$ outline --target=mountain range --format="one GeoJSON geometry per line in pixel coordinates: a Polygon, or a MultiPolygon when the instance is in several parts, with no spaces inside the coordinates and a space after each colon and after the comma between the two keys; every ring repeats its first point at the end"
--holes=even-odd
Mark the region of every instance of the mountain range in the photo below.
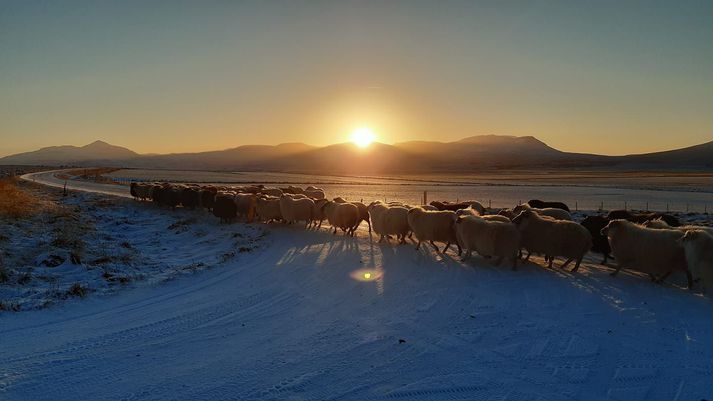
{"type": "Polygon", "coordinates": [[[85,146],[54,146],[0,158],[0,164],[9,165],[80,166],[237,171],[274,171],[316,173],[362,174],[385,173],[470,172],[486,169],[520,169],[593,168],[600,169],[713,170],[713,141],[698,145],[669,151],[621,156],[610,156],[565,152],[558,150],[531,136],[480,135],[466,138],[454,142],[418,141],[403,142],[392,145],[373,143],[363,150],[348,142],[321,147],[297,143],[287,143],[273,146],[265,145],[248,145],[224,150],[192,153],[150,154],[142,155],[125,148],[98,141],[85,146]]]}

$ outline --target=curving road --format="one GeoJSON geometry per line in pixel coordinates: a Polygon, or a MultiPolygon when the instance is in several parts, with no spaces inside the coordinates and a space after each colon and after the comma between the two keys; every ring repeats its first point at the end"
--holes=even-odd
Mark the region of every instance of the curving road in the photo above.
{"type": "Polygon", "coordinates": [[[62,188],[66,185],[69,190],[89,192],[122,197],[131,198],[128,187],[121,185],[102,184],[89,181],[75,180],[66,180],[57,178],[57,175],[70,170],[53,170],[26,174],[20,177],[21,179],[53,187],[62,188]]]}
{"type": "MultiPolygon", "coordinates": [[[[0,399],[7,400],[214,400],[468,400],[479,399],[604,400],[698,400],[713,397],[713,306],[708,298],[625,274],[613,279],[589,261],[576,276],[527,264],[517,271],[492,267],[480,258],[476,266],[464,265],[451,254],[441,256],[428,249],[374,243],[362,230],[355,239],[275,225],[266,240],[266,249],[231,265],[150,288],[129,290],[104,298],[95,297],[36,312],[0,313],[0,399]],[[373,272],[362,280],[362,268],[373,272]]],[[[71,182],[71,189],[115,194],[114,190],[96,184],[71,182]]],[[[56,187],[59,181],[49,171],[26,177],[56,187]]],[[[155,207],[129,201],[127,207],[155,207]]]]}

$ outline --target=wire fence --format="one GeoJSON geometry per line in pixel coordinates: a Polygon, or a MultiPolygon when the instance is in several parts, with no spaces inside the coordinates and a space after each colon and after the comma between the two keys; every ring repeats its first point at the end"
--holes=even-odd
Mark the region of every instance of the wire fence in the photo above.
{"type": "MultiPolygon", "coordinates": [[[[390,201],[397,201],[415,205],[423,204],[433,200],[457,202],[468,200],[477,200],[487,207],[493,209],[510,208],[534,198],[539,199],[565,202],[572,211],[599,211],[624,210],[678,213],[713,213],[713,194],[696,192],[615,188],[573,187],[555,187],[551,188],[527,186],[457,186],[397,185],[347,184],[314,184],[323,188],[329,197],[339,196],[349,200],[358,200],[368,203],[375,200],[390,201]]],[[[133,182],[155,182],[160,180],[146,178],[112,177],[114,182],[127,185],[133,182]]],[[[216,183],[213,185],[238,186],[256,184],[257,183],[216,183]]],[[[286,186],[290,184],[269,184],[269,186],[286,186]]]]}

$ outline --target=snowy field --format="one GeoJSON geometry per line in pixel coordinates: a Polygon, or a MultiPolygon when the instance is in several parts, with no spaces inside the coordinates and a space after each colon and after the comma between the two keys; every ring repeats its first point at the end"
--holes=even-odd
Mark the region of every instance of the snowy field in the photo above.
{"type": "MultiPolygon", "coordinates": [[[[539,257],[515,271],[495,267],[477,257],[465,265],[454,253],[437,254],[430,247],[378,245],[362,227],[354,239],[290,226],[219,225],[207,212],[160,211],[153,205],[102,195],[75,195],[85,218],[97,219],[94,229],[112,236],[104,245],[114,253],[118,244],[126,240],[147,265],[132,264],[143,277],[118,290],[102,291],[36,311],[0,314],[0,400],[167,400],[171,399],[300,400],[696,400],[713,399],[713,304],[708,295],[683,289],[681,277],[666,285],[655,285],[642,276],[624,273],[612,279],[609,268],[597,265],[598,255],[590,255],[577,274],[545,269],[539,257]],[[168,267],[203,262],[206,267],[186,276],[168,267]],[[239,253],[236,232],[254,244],[249,252],[239,253]],[[176,221],[185,221],[176,232],[167,228],[176,221]],[[165,270],[172,280],[150,271],[165,270]]],[[[69,186],[108,193],[116,189],[79,182],[69,186]]]]}
{"type": "Polygon", "coordinates": [[[528,171],[515,171],[485,172],[481,174],[435,174],[379,177],[367,176],[338,176],[281,173],[188,171],[166,170],[121,169],[106,175],[120,183],[135,181],[155,181],[209,183],[224,185],[264,184],[272,186],[301,185],[316,185],[324,189],[329,194],[338,194],[346,199],[361,200],[377,199],[418,204],[423,198],[423,192],[428,191],[428,200],[459,200],[472,199],[493,207],[512,207],[533,198],[563,201],[574,209],[585,210],[596,210],[600,208],[607,210],[626,208],[657,211],[696,212],[713,212],[713,173],[657,172],[528,171]]]}

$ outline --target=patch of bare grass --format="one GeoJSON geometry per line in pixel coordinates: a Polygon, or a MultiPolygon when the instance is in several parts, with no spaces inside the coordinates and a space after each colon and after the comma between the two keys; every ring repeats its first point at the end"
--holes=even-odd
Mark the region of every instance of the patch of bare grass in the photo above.
{"type": "Polygon", "coordinates": [[[14,219],[25,218],[33,215],[43,210],[44,203],[35,195],[18,187],[18,182],[16,178],[7,178],[0,180],[0,216],[14,219]]]}

